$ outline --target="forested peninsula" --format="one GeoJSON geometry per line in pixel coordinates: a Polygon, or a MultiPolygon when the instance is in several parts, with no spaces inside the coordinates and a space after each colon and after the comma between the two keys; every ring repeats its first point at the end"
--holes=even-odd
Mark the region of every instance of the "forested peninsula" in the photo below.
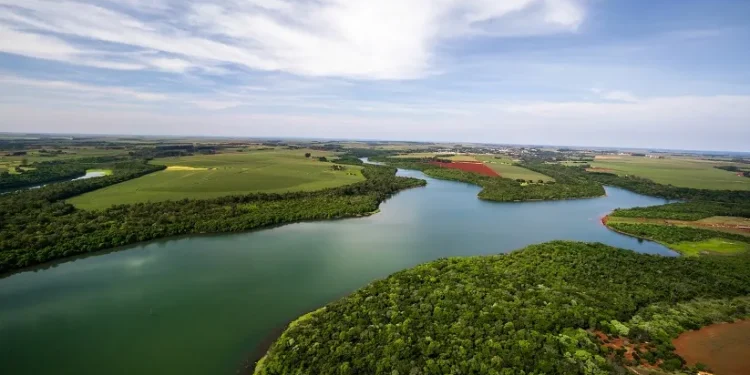
{"type": "Polygon", "coordinates": [[[114,171],[111,176],[99,178],[58,183],[30,191],[21,191],[0,196],[0,273],[6,272],[70,256],[161,238],[178,235],[245,231],[275,225],[308,220],[333,219],[366,215],[377,210],[381,202],[400,190],[424,185],[425,181],[413,178],[395,177],[396,169],[391,167],[367,165],[362,168],[365,181],[341,187],[311,192],[294,192],[279,194],[260,193],[203,200],[183,200],[120,205],[98,211],[77,209],[64,199],[164,169],[164,166],[151,165],[142,160],[131,160],[106,164],[114,171]]]}
{"type": "Polygon", "coordinates": [[[678,258],[641,254],[600,244],[557,241],[533,246],[505,255],[442,259],[399,272],[376,282],[293,323],[272,346],[255,368],[255,375],[310,374],[465,374],[476,373],[500,375],[525,374],[626,374],[626,367],[657,366],[666,371],[687,370],[682,359],[674,353],[671,339],[683,332],[714,323],[750,317],[750,256],[678,258]],[[624,338],[640,350],[625,356],[626,349],[612,350],[603,340],[624,338]]]}
{"type": "Polygon", "coordinates": [[[430,163],[431,160],[416,158],[396,158],[379,156],[371,159],[399,168],[419,170],[434,178],[464,182],[474,184],[483,188],[478,197],[485,200],[504,202],[575,199],[596,197],[605,195],[605,191],[601,184],[588,178],[584,169],[537,163],[525,163],[520,165],[525,168],[546,175],[555,179],[554,183],[539,183],[523,184],[516,180],[500,177],[492,177],[454,169],[447,169],[430,163]]]}
{"type": "Polygon", "coordinates": [[[620,233],[659,242],[686,255],[696,255],[694,249],[705,254],[716,253],[732,254],[736,252],[747,252],[750,246],[750,201],[733,201],[733,191],[723,191],[724,196],[716,194],[716,198],[725,198],[726,201],[706,201],[698,200],[657,206],[615,210],[602,221],[608,227],[620,233]]]}

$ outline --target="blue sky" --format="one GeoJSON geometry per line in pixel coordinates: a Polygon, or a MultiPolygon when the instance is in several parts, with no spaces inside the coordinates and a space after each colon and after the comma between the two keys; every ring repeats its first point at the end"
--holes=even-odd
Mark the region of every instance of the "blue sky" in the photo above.
{"type": "Polygon", "coordinates": [[[750,151],[750,1],[740,0],[304,0],[0,0],[0,131],[30,132],[350,138],[640,147],[750,151]]]}

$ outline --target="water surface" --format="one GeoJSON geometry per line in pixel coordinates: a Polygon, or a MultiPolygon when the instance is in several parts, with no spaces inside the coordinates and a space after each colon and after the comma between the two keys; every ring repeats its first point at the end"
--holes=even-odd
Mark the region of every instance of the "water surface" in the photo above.
{"type": "Polygon", "coordinates": [[[276,328],[303,313],[327,303],[393,272],[442,257],[502,253],[531,244],[559,239],[601,242],[646,253],[674,255],[671,251],[655,243],[643,242],[606,230],[598,220],[614,208],[664,204],[664,200],[635,194],[616,188],[607,188],[608,197],[568,201],[519,203],[494,203],[477,200],[478,186],[431,179],[416,171],[399,171],[400,175],[426,178],[429,186],[403,192],[381,205],[381,212],[371,217],[336,221],[295,224],[251,233],[195,237],[160,241],[63,263],[47,269],[20,273],[0,280],[0,374],[77,374],[203,375],[234,374],[242,361],[276,328]]]}

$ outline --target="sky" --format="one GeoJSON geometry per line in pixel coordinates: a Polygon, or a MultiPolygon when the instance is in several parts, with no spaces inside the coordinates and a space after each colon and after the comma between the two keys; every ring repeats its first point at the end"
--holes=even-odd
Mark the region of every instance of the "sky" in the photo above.
{"type": "Polygon", "coordinates": [[[0,0],[0,132],[16,132],[331,138],[661,148],[705,150],[750,151],[750,11],[748,0],[122,0],[0,0]]]}

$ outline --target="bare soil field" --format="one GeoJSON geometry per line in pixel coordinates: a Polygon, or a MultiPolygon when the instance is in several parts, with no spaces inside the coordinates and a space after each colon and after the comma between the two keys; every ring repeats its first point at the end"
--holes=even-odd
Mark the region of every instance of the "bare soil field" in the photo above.
{"type": "Polygon", "coordinates": [[[702,363],[708,366],[715,375],[748,375],[750,371],[750,326],[750,320],[740,321],[741,322],[717,324],[708,326],[696,331],[686,332],[673,341],[677,354],[686,360],[689,365],[694,365],[698,363],[702,363]]]}

